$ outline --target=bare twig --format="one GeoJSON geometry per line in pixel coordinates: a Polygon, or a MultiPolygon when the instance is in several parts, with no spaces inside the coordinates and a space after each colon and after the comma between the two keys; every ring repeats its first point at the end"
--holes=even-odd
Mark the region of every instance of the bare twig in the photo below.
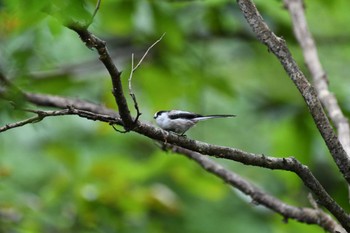
{"type": "MultiPolygon", "coordinates": [[[[132,67],[132,72],[130,76],[130,78],[132,77],[132,73],[136,71],[136,70],[141,64],[151,49],[158,43],[162,40],[166,33],[163,33],[161,37],[150,46],[146,51],[138,63],[135,67],[132,67]]],[[[129,87],[130,89],[130,86],[129,87]]]]}
{"type": "Polygon", "coordinates": [[[305,61],[313,79],[313,82],[319,97],[329,116],[337,129],[339,139],[348,155],[350,155],[350,132],[348,120],[344,115],[334,95],[329,90],[327,75],[323,68],[319,59],[314,39],[309,31],[305,15],[303,0],[284,0],[285,5],[289,11],[292,18],[294,33],[300,45],[301,45],[305,61]]]}
{"type": "Polygon", "coordinates": [[[278,59],[291,79],[294,83],[303,97],[307,105],[316,125],[324,140],[336,164],[346,180],[350,185],[350,160],[346,152],[337,137],[323,110],[322,106],[314,89],[305,77],[299,68],[288,49],[284,40],[278,37],[272,32],[264,21],[251,0],[236,0],[248,23],[251,27],[259,40],[268,47],[278,59]]]}
{"type": "Polygon", "coordinates": [[[136,109],[137,113],[135,120],[135,122],[138,121],[138,120],[142,113],[140,113],[140,112],[136,98],[136,97],[132,89],[132,80],[133,74],[141,64],[149,52],[155,45],[161,41],[165,34],[164,32],[163,35],[148,48],[136,66],[134,66],[134,53],[132,53],[131,68],[130,76],[129,77],[128,81],[129,93],[133,100],[135,109],[136,109]]]}
{"type": "Polygon", "coordinates": [[[86,29],[92,24],[95,17],[100,7],[101,0],[97,0],[97,2],[93,13],[90,19],[87,24],[82,26],[82,27],[86,29]]]}
{"type": "Polygon", "coordinates": [[[20,121],[13,123],[7,124],[4,126],[0,127],[0,132],[3,132],[8,130],[11,129],[23,126],[28,124],[32,124],[37,123],[43,120],[44,118],[49,117],[55,116],[72,115],[77,115],[81,117],[96,121],[97,120],[105,122],[116,123],[117,123],[121,124],[122,122],[118,119],[114,117],[112,117],[108,115],[91,112],[81,109],[76,108],[72,106],[70,106],[66,109],[50,111],[38,110],[27,109],[23,111],[31,112],[37,114],[37,116],[34,116],[25,120],[20,121]]]}
{"type": "Polygon", "coordinates": [[[12,129],[23,126],[27,124],[31,124],[39,122],[44,118],[39,115],[32,117],[25,120],[20,121],[13,123],[7,124],[1,127],[0,128],[0,132],[2,132],[6,131],[10,129],[12,129]]]}
{"type": "MultiPolygon", "coordinates": [[[[132,52],[132,59],[131,64],[132,62],[132,67],[130,75],[128,80],[129,90],[129,94],[132,98],[134,105],[135,110],[136,108],[136,117],[134,122],[137,122],[142,113],[140,112],[137,101],[136,97],[132,90],[132,86],[131,82],[133,74],[133,72],[137,69],[134,69],[134,55],[132,52]]],[[[117,130],[116,128],[113,129],[117,130]]]]}
{"type": "Polygon", "coordinates": [[[98,0],[93,14],[91,20],[92,22],[97,13],[100,7],[101,0],[98,0]]]}

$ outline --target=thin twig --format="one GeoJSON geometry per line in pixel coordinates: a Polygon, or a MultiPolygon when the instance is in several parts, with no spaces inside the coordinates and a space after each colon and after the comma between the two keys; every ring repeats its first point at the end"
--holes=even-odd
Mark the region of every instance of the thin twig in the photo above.
{"type": "Polygon", "coordinates": [[[31,117],[25,120],[20,121],[13,123],[7,124],[4,126],[0,127],[0,132],[3,132],[8,130],[11,129],[23,126],[29,124],[37,123],[44,119],[44,118],[48,116],[52,116],[67,115],[69,112],[69,110],[63,110],[47,111],[35,110],[27,109],[23,109],[24,111],[31,112],[37,114],[37,116],[31,117]]]}
{"type": "Polygon", "coordinates": [[[13,123],[7,124],[1,127],[0,128],[0,132],[4,132],[10,129],[12,129],[23,126],[27,124],[30,124],[40,122],[43,118],[39,115],[32,117],[25,120],[20,121],[13,123]]]}
{"type": "Polygon", "coordinates": [[[48,111],[40,110],[26,109],[22,109],[25,111],[37,114],[37,116],[34,116],[24,120],[13,123],[7,124],[1,127],[0,128],[0,132],[2,132],[29,124],[32,124],[37,123],[43,120],[44,118],[49,117],[56,116],[73,115],[77,115],[79,116],[87,119],[96,121],[97,120],[105,122],[109,122],[111,124],[122,124],[122,122],[118,119],[104,114],[96,113],[73,107],[74,106],[67,106],[67,109],[48,111]]]}
{"type": "MultiPolygon", "coordinates": [[[[131,97],[133,101],[135,110],[136,110],[136,117],[134,121],[136,123],[141,115],[142,114],[139,109],[138,104],[136,97],[132,90],[132,84],[131,84],[133,73],[136,69],[134,69],[134,53],[132,53],[132,60],[131,62],[132,66],[130,75],[128,81],[129,90],[129,94],[131,97]]],[[[116,130],[115,127],[114,129],[116,130]]]]}
{"type": "Polygon", "coordinates": [[[140,113],[136,97],[132,89],[132,82],[133,74],[141,64],[149,52],[156,44],[160,42],[165,35],[167,33],[163,33],[163,35],[148,48],[142,57],[139,61],[135,67],[134,64],[134,53],[132,53],[131,66],[131,70],[130,75],[128,80],[129,94],[131,96],[134,103],[134,106],[137,112],[137,114],[135,118],[135,122],[137,122],[142,113],[140,113]]]}
{"type": "Polygon", "coordinates": [[[165,35],[167,33],[163,33],[162,36],[149,47],[144,54],[135,67],[134,66],[134,54],[132,54],[132,66],[130,74],[128,81],[129,81],[129,92],[132,93],[132,84],[131,86],[133,74],[141,64],[149,52],[156,44],[160,42],[165,35]]]}
{"type": "Polygon", "coordinates": [[[152,48],[158,43],[162,40],[166,33],[163,33],[161,37],[150,46],[146,51],[138,63],[134,68],[133,66],[133,72],[137,70],[136,69],[140,66],[144,59],[152,48]]]}
{"type": "Polygon", "coordinates": [[[98,0],[93,14],[92,16],[92,20],[91,20],[92,22],[97,13],[100,7],[101,0],[98,0]]]}
{"type": "Polygon", "coordinates": [[[92,24],[95,17],[100,7],[101,0],[98,0],[95,7],[94,11],[90,19],[90,20],[86,26],[87,29],[91,24],[92,24]]]}

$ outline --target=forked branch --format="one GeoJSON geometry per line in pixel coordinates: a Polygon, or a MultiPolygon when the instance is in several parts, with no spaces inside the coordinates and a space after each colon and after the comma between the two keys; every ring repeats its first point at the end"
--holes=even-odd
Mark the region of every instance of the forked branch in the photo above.
{"type": "Polygon", "coordinates": [[[123,126],[126,131],[132,130],[137,124],[131,116],[130,112],[124,93],[122,86],[121,77],[121,73],[115,65],[108,51],[106,46],[106,42],[98,38],[91,33],[84,27],[77,24],[72,24],[67,26],[74,31],[80,36],[81,40],[85,43],[87,47],[91,48],[95,48],[99,55],[99,58],[105,66],[109,73],[111,78],[113,89],[112,93],[113,93],[116,102],[118,106],[118,110],[121,118],[123,122],[123,126]]]}
{"type": "MultiPolygon", "coordinates": [[[[253,200],[282,215],[286,218],[291,218],[305,223],[316,224],[319,220],[319,225],[331,232],[337,232],[333,230],[341,228],[324,213],[318,209],[314,210],[307,208],[301,208],[290,206],[267,194],[250,184],[242,178],[235,174],[205,158],[202,154],[207,154],[236,161],[248,165],[263,167],[270,169],[285,170],[295,172],[315,196],[320,204],[324,206],[335,216],[346,221],[350,222],[349,217],[331,197],[327,193],[312,174],[309,169],[293,158],[277,158],[261,155],[257,155],[231,148],[212,145],[206,143],[193,140],[170,133],[165,138],[167,142],[177,146],[173,147],[174,151],[190,157],[196,161],[207,170],[213,173],[248,195],[252,197],[253,200]]],[[[108,109],[102,106],[86,103],[80,100],[73,100],[42,95],[35,95],[35,98],[28,99],[33,103],[37,102],[41,107],[45,102],[51,106],[55,106],[64,109],[55,111],[30,110],[38,116],[12,124],[6,125],[0,128],[3,131],[23,125],[36,122],[50,116],[75,115],[94,121],[100,121],[112,124],[123,125],[123,123],[116,113],[112,114],[113,110],[108,109]],[[71,106],[65,106],[66,102],[72,104],[71,106]],[[42,100],[47,98],[47,102],[42,100]]],[[[164,133],[161,129],[156,128],[150,125],[140,122],[139,126],[133,130],[150,138],[160,141],[164,140],[164,133]]]]}
{"type": "Polygon", "coordinates": [[[251,198],[253,203],[259,204],[280,214],[286,219],[290,218],[304,223],[320,225],[325,230],[329,232],[336,233],[345,232],[345,230],[335,221],[328,215],[318,208],[310,209],[312,208],[305,208],[295,207],[287,204],[265,192],[237,174],[228,170],[221,165],[213,161],[207,157],[199,153],[175,146],[172,151],[182,154],[195,161],[204,169],[218,177],[245,194],[251,198]]]}
{"type": "Polygon", "coordinates": [[[346,118],[341,109],[335,96],[329,90],[328,80],[327,75],[321,64],[318,54],[315,42],[309,30],[305,15],[304,3],[303,0],[284,0],[284,3],[290,14],[292,19],[294,33],[302,49],[305,62],[311,74],[315,88],[317,92],[318,96],[335,126],[337,130],[339,139],[348,155],[350,157],[350,131],[348,119],[346,118]]]}
{"type": "Polygon", "coordinates": [[[134,73],[141,64],[149,52],[155,45],[161,41],[165,34],[165,32],[161,37],[150,46],[146,51],[142,57],[136,65],[135,67],[134,64],[134,53],[132,53],[131,68],[130,76],[129,77],[128,81],[129,95],[131,96],[134,103],[134,108],[136,109],[137,113],[134,122],[137,122],[139,118],[142,113],[140,112],[136,97],[132,89],[132,81],[133,75],[134,73]]]}
{"type": "MultiPolygon", "coordinates": [[[[13,128],[40,121],[46,117],[65,115],[77,115],[87,119],[100,121],[123,126],[126,131],[132,130],[149,138],[173,144],[174,151],[187,156],[195,161],[208,171],[214,174],[252,198],[256,202],[263,205],[287,218],[292,218],[302,222],[321,225],[326,231],[334,232],[343,231],[339,225],[320,209],[299,208],[288,205],[261,190],[237,175],[203,156],[207,155],[236,161],[244,164],[278,170],[290,171],[296,174],[311,191],[319,203],[332,213],[345,229],[350,233],[350,217],[325,190],[309,169],[293,157],[285,158],[278,158],[255,154],[232,148],[213,145],[193,140],[170,133],[166,133],[162,130],[151,125],[137,121],[140,114],[134,93],[132,92],[131,83],[133,73],[139,66],[148,52],[163,36],[149,48],[136,66],[134,66],[134,60],[132,55],[132,69],[129,79],[129,92],[133,99],[138,114],[135,121],[131,116],[123,91],[121,81],[121,73],[114,64],[106,48],[106,43],[89,32],[86,27],[73,24],[68,27],[75,31],[89,48],[95,48],[99,54],[101,60],[110,74],[113,87],[113,92],[118,108],[119,114],[109,108],[79,100],[74,100],[61,97],[28,93],[22,93],[28,101],[39,106],[47,106],[61,108],[62,110],[53,111],[31,110],[36,116],[14,123],[0,127],[0,132],[13,128]]],[[[283,40],[274,35],[263,21],[253,3],[249,0],[237,0],[239,5],[247,20],[260,41],[264,43],[277,57],[303,96],[308,106],[316,124],[339,168],[348,182],[350,181],[350,167],[349,160],[342,146],[331,127],[314,90],[296,64],[283,40]]],[[[93,16],[94,17],[101,2],[99,0],[93,16]]]]}
{"type": "Polygon", "coordinates": [[[275,55],[282,65],[289,76],[296,86],[303,97],[307,105],[315,123],[325,142],[334,160],[347,182],[350,184],[350,160],[347,154],[334,131],[328,119],[318,98],[316,91],[308,81],[293,58],[284,40],[276,36],[269,28],[262,18],[257,9],[251,0],[237,0],[239,6],[245,18],[260,42],[266,45],[271,52],[275,55]]]}

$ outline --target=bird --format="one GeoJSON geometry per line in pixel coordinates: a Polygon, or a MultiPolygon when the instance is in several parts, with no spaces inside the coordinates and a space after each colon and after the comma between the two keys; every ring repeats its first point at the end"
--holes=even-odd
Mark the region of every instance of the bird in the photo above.
{"type": "Polygon", "coordinates": [[[203,115],[191,112],[179,110],[161,110],[163,111],[159,111],[154,114],[154,119],[155,119],[158,126],[164,130],[174,132],[177,134],[182,135],[188,130],[195,125],[200,121],[202,121],[210,119],[221,118],[225,118],[236,117],[236,115],[214,114],[216,115],[203,115]]]}

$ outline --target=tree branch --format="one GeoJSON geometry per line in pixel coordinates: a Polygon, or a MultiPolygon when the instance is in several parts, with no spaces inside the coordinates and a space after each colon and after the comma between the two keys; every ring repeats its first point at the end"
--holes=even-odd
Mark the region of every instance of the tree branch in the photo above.
{"type": "Polygon", "coordinates": [[[303,182],[305,186],[309,188],[317,198],[320,204],[330,211],[339,221],[345,229],[347,229],[350,233],[350,217],[335,201],[325,190],[318,180],[314,176],[307,166],[303,165],[299,161],[292,157],[286,158],[276,158],[263,155],[259,155],[239,150],[234,148],[212,145],[182,137],[172,133],[166,133],[159,129],[154,129],[154,127],[145,124],[141,124],[133,130],[137,132],[151,138],[162,141],[204,154],[216,157],[228,159],[248,165],[257,166],[275,170],[280,170],[291,171],[298,175],[303,182]]]}
{"type": "Polygon", "coordinates": [[[59,96],[31,93],[26,92],[25,94],[26,100],[38,106],[48,107],[52,107],[64,109],[70,106],[76,107],[82,110],[84,110],[110,116],[115,118],[120,117],[118,113],[111,109],[109,109],[102,105],[98,105],[93,103],[77,99],[71,99],[59,96]]]}
{"type": "Polygon", "coordinates": [[[20,121],[13,123],[7,124],[1,127],[0,128],[0,132],[3,132],[8,130],[11,129],[23,126],[27,124],[31,124],[36,123],[42,120],[44,118],[39,115],[32,117],[25,120],[20,121]]]}
{"type": "Polygon", "coordinates": [[[325,142],[333,158],[342,174],[350,185],[350,161],[348,156],[333,130],[332,126],[330,124],[314,89],[305,77],[299,68],[288,49],[284,40],[276,36],[269,28],[263,20],[252,1],[248,0],[237,0],[239,6],[245,18],[260,42],[266,45],[268,48],[278,59],[291,79],[294,83],[303,97],[307,105],[315,123],[325,142]]]}
{"type": "MultiPolygon", "coordinates": [[[[248,165],[257,166],[275,170],[283,170],[290,171],[298,175],[305,185],[315,196],[320,204],[330,211],[349,232],[350,230],[350,217],[330,196],[308,168],[293,157],[287,158],[276,158],[263,155],[259,155],[239,150],[234,148],[212,145],[203,142],[197,141],[171,133],[168,133],[160,129],[145,123],[139,122],[138,126],[132,130],[152,139],[159,141],[163,141],[196,152],[220,158],[228,159],[248,165]]],[[[119,118],[117,113],[112,110],[99,105],[95,105],[81,100],[75,100],[54,96],[50,96],[35,94],[28,94],[27,92],[26,96],[31,103],[43,106],[49,106],[67,109],[68,107],[86,111],[81,116],[88,119],[97,120],[113,124],[123,125],[123,121],[119,118]]]]}
{"type": "Polygon", "coordinates": [[[266,193],[237,174],[224,168],[223,166],[196,152],[190,151],[190,150],[175,146],[173,149],[174,152],[182,154],[198,163],[202,168],[220,178],[245,194],[251,197],[253,203],[260,204],[282,215],[286,219],[291,218],[304,223],[320,225],[325,230],[333,233],[340,232],[345,232],[345,230],[328,215],[319,209],[301,208],[291,206],[272,196],[266,193]]]}
{"type": "MultiPolygon", "coordinates": [[[[178,142],[180,146],[172,146],[174,152],[183,154],[199,163],[203,168],[219,177],[252,198],[255,203],[259,203],[272,210],[280,214],[286,218],[290,218],[310,224],[317,224],[331,232],[342,232],[341,227],[336,223],[326,214],[319,209],[299,208],[288,205],[268,194],[251,184],[236,174],[227,170],[220,165],[215,163],[199,153],[180,147],[182,143],[178,142]]],[[[234,159],[229,156],[221,156],[224,158],[229,158],[241,163],[273,169],[289,170],[289,167],[298,166],[298,172],[291,170],[297,174],[318,198],[319,203],[324,204],[323,198],[328,195],[309,170],[293,158],[280,159],[264,156],[260,156],[237,150],[238,156],[234,159]],[[307,182],[303,179],[318,183],[313,187],[309,187],[307,182]],[[248,162],[241,159],[244,157],[256,157],[248,159],[248,162]],[[286,165],[280,164],[282,162],[286,165]]],[[[31,110],[26,110],[37,114],[37,116],[18,122],[0,127],[0,132],[28,124],[32,123],[36,123],[47,117],[53,116],[72,115],[76,115],[90,120],[99,121],[122,125],[123,123],[120,118],[104,114],[113,111],[100,106],[93,107],[93,104],[88,103],[81,106],[83,107],[90,106],[90,110],[101,111],[102,113],[84,110],[78,108],[82,101],[68,100],[64,102],[74,103],[75,107],[68,105],[65,109],[53,111],[31,110]]],[[[140,122],[142,129],[138,132],[146,136],[153,135],[158,135],[161,130],[140,122]]],[[[170,136],[174,136],[178,139],[182,139],[192,144],[196,144],[201,147],[201,145],[206,145],[214,150],[219,148],[224,149],[223,147],[212,145],[169,134],[170,136]]],[[[56,106],[62,106],[62,99],[52,97],[51,101],[56,100],[56,106]]],[[[327,208],[329,211],[337,217],[339,215],[334,208],[327,208]]],[[[164,139],[164,135],[160,133],[160,137],[155,136],[154,139],[159,140],[164,139]]],[[[331,205],[338,206],[329,196],[328,201],[334,202],[331,205]]],[[[40,105],[44,102],[40,99],[40,105]]],[[[172,140],[166,139],[167,143],[172,140]]],[[[229,148],[225,148],[230,150],[236,150],[229,148]]],[[[45,97],[42,94],[40,98],[45,97]]],[[[54,105],[51,102],[50,106],[54,105]]]]}
{"type": "MultiPolygon", "coordinates": [[[[123,92],[120,72],[114,64],[106,48],[106,43],[89,32],[86,28],[73,23],[69,28],[75,31],[80,37],[87,47],[96,49],[103,63],[111,76],[113,87],[113,94],[117,103],[120,116],[110,109],[80,100],[73,100],[56,96],[48,96],[30,93],[23,93],[29,102],[42,106],[52,106],[64,109],[57,111],[33,111],[37,116],[16,123],[10,124],[0,128],[6,130],[30,123],[34,123],[48,116],[69,115],[77,115],[92,120],[96,120],[121,125],[128,131],[132,130],[150,138],[177,146],[177,152],[184,150],[182,154],[186,154],[196,161],[207,170],[219,176],[251,197],[256,201],[285,216],[309,223],[315,223],[321,220],[326,224],[317,223],[325,229],[335,232],[338,227],[335,222],[331,220],[329,216],[320,211],[307,208],[299,209],[285,204],[262,191],[233,173],[203,158],[202,154],[233,160],[244,164],[262,167],[270,169],[291,171],[298,175],[303,182],[315,196],[318,202],[333,214],[345,229],[350,233],[350,217],[329,195],[307,167],[294,158],[277,158],[254,154],[232,148],[213,145],[193,140],[170,133],[141,122],[135,122],[131,115],[123,92]]],[[[293,59],[283,40],[277,37],[271,32],[250,0],[237,0],[238,4],[259,40],[265,44],[277,57],[303,96],[318,128],[340,170],[348,182],[350,181],[350,169],[349,159],[331,127],[313,88],[308,82],[293,59]]]]}
{"type": "Polygon", "coordinates": [[[77,24],[72,24],[67,27],[69,28],[77,33],[88,48],[95,48],[100,56],[99,58],[105,66],[109,73],[112,81],[113,89],[113,94],[115,98],[120,116],[123,121],[124,130],[129,131],[134,128],[137,124],[137,122],[134,122],[131,116],[123,90],[122,86],[121,77],[121,73],[116,66],[115,66],[106,46],[106,43],[89,32],[86,28],[81,26],[77,24]]]}
{"type": "Polygon", "coordinates": [[[0,132],[3,132],[8,130],[11,129],[23,126],[28,124],[32,124],[37,123],[43,120],[44,118],[54,116],[73,115],[77,115],[79,116],[87,119],[96,121],[97,120],[105,122],[113,122],[117,123],[122,124],[121,120],[115,118],[108,115],[95,113],[87,111],[82,109],[78,109],[72,106],[68,106],[67,109],[57,110],[52,111],[34,110],[24,110],[30,112],[37,114],[38,115],[24,120],[13,123],[7,124],[4,126],[0,127],[0,132]]]}
{"type": "Polygon", "coordinates": [[[307,24],[303,2],[302,0],[284,0],[284,3],[290,13],[292,20],[294,33],[302,49],[305,62],[312,76],[314,85],[319,97],[329,116],[337,129],[339,139],[348,155],[350,155],[350,132],[348,120],[344,115],[335,97],[329,90],[327,75],[323,68],[319,59],[315,43],[307,24]]]}

